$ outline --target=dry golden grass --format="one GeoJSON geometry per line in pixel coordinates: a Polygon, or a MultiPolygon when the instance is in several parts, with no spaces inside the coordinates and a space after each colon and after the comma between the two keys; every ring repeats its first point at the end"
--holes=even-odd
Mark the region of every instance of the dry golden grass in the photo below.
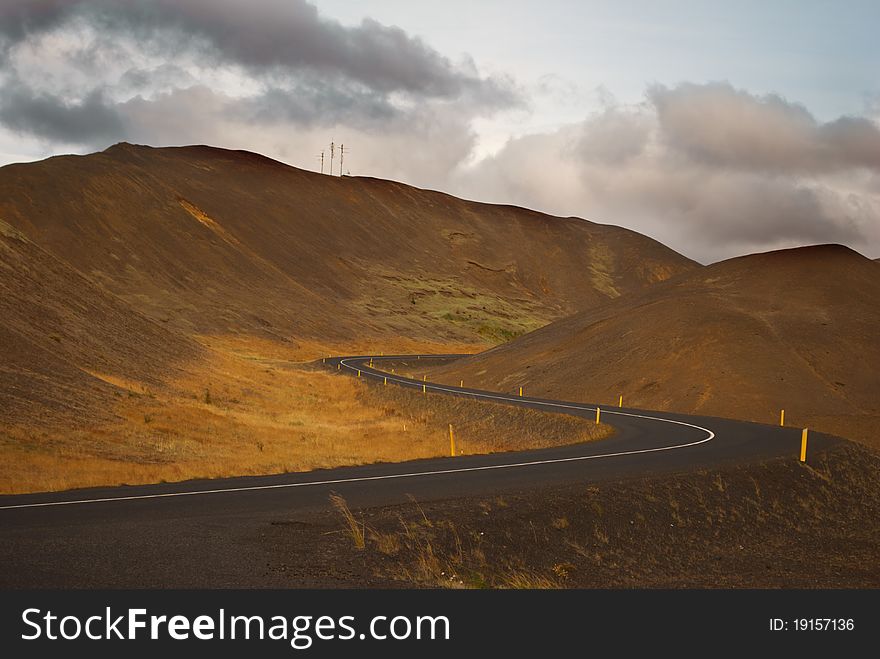
{"type": "Polygon", "coordinates": [[[282,355],[306,357],[305,349],[266,342],[215,338],[209,341],[211,362],[187,366],[186,376],[157,389],[127,380],[104,378],[118,388],[115,420],[72,427],[8,427],[0,430],[0,492],[15,493],[107,485],[130,484],[277,473],[449,455],[448,423],[456,425],[457,447],[461,453],[483,453],[559,444],[606,436],[610,430],[572,418],[442,396],[426,396],[394,387],[372,386],[347,376],[308,367],[283,359],[282,355]]]}
{"type": "Polygon", "coordinates": [[[380,409],[386,417],[396,419],[411,431],[430,437],[430,447],[442,446],[442,450],[436,455],[448,455],[450,448],[448,426],[453,424],[456,454],[482,454],[505,451],[544,448],[571,443],[606,438],[612,433],[611,427],[604,424],[596,425],[593,421],[566,415],[548,413],[463,397],[457,397],[388,385],[375,384],[358,389],[358,397],[367,407],[380,409]]]}
{"type": "Polygon", "coordinates": [[[538,573],[526,570],[512,571],[502,580],[501,587],[509,589],[539,589],[543,590],[559,588],[559,584],[555,581],[538,573]]]}
{"type": "Polygon", "coordinates": [[[330,500],[333,506],[342,517],[345,522],[347,533],[351,538],[355,547],[360,550],[365,548],[365,534],[366,528],[363,522],[359,523],[351,511],[345,499],[339,494],[334,493],[330,495],[330,500]]]}
{"type": "MultiPolygon", "coordinates": [[[[389,576],[402,581],[429,587],[458,588],[482,588],[490,585],[485,578],[485,573],[494,573],[491,587],[511,589],[546,589],[559,588],[573,566],[569,563],[553,565],[553,576],[529,568],[522,563],[489,565],[481,548],[484,534],[475,535],[472,530],[463,535],[453,519],[430,519],[416,500],[412,499],[412,505],[419,513],[399,517],[399,528],[379,530],[357,519],[341,496],[332,493],[330,500],[342,519],[344,532],[357,550],[374,549],[385,556],[399,556],[400,560],[384,565],[384,569],[390,569],[389,576]]],[[[487,516],[495,507],[506,508],[508,504],[499,496],[494,502],[486,501],[481,508],[487,516]]],[[[523,536],[509,539],[514,545],[523,542],[523,536]]]]}

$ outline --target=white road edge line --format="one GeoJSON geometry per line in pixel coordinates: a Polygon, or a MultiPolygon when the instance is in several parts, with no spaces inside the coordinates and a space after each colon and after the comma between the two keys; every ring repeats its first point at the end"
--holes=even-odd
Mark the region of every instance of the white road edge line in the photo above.
{"type": "MultiPolygon", "coordinates": [[[[590,460],[681,449],[706,443],[715,438],[715,433],[704,427],[680,421],[605,409],[599,406],[603,413],[646,419],[690,427],[707,433],[707,437],[690,443],[611,453],[513,463],[508,463],[428,471],[292,483],[151,494],[130,496],[58,501],[0,506],[0,510],[5,510],[139,500],[279,489],[420,477],[523,467],[590,460]]],[[[500,395],[464,392],[471,396],[496,400],[516,402],[531,402],[552,407],[585,410],[594,410],[593,406],[559,403],[547,403],[526,398],[508,397],[500,395]]],[[[402,384],[418,386],[423,385],[428,389],[453,393],[461,393],[460,388],[449,388],[429,383],[395,377],[383,373],[382,377],[402,384]]],[[[360,370],[346,363],[351,360],[361,360],[365,357],[355,357],[340,360],[340,364],[346,368],[355,371],[360,370]]],[[[376,357],[372,359],[390,359],[395,357],[376,357]]]]}

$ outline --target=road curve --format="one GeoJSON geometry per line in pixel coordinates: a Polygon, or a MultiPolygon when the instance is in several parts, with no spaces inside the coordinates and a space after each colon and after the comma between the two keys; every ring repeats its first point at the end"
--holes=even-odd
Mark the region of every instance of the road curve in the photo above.
{"type": "MultiPolygon", "coordinates": [[[[753,462],[786,455],[796,455],[800,448],[801,428],[782,427],[718,418],[640,410],[607,405],[561,401],[433,383],[404,376],[373,366],[390,361],[418,361],[423,359],[427,363],[459,359],[466,355],[451,354],[447,355],[420,355],[352,356],[324,360],[325,364],[352,375],[431,393],[461,396],[491,402],[514,405],[590,418],[600,409],[602,421],[616,427],[617,433],[611,440],[575,445],[574,455],[561,455],[566,447],[514,453],[497,454],[493,466],[457,469],[457,473],[492,468],[516,468],[590,460],[633,457],[647,454],[701,448],[684,453],[682,466],[703,467],[732,460],[740,462],[753,462]],[[527,456],[531,459],[510,461],[511,456],[527,456]]],[[[814,431],[809,438],[811,451],[824,450],[841,440],[814,431]]]]}
{"type": "MultiPolygon", "coordinates": [[[[722,419],[601,406],[603,421],[616,427],[615,436],[599,441],[530,451],[370,465],[276,475],[81,490],[0,497],[0,587],[84,585],[106,586],[129,585],[114,576],[159,556],[175,562],[174,570],[198,569],[220,562],[227,570],[236,570],[237,555],[229,546],[248,544],[267,525],[294,512],[326,509],[330,492],[338,492],[356,507],[399,503],[411,496],[420,499],[438,499],[575,482],[591,482],[711,467],[729,463],[757,462],[780,456],[797,456],[801,430],[722,419]],[[76,569],[84,580],[70,579],[76,569]],[[115,547],[112,557],[107,555],[107,546],[115,547]]],[[[392,375],[377,368],[378,362],[392,360],[450,360],[461,355],[363,355],[323,359],[324,367],[352,376],[422,390],[433,395],[455,395],[593,418],[597,405],[544,399],[444,385],[392,375]]],[[[810,433],[810,454],[823,450],[841,440],[819,433],[810,433]]],[[[168,568],[155,566],[160,587],[169,583],[168,568]]]]}

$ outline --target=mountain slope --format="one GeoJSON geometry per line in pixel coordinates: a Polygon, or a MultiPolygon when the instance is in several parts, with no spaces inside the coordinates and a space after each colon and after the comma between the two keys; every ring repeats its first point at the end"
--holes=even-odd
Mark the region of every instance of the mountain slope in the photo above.
{"type": "Polygon", "coordinates": [[[825,428],[875,443],[880,415],[880,286],[875,263],[845,247],[828,245],[753,255],[724,261],[551,324],[514,341],[435,372],[432,377],[454,383],[463,378],[469,385],[513,391],[521,384],[531,395],[614,404],[622,393],[625,405],[775,422],[784,407],[791,424],[817,422],[825,428]]]}
{"type": "Polygon", "coordinates": [[[474,203],[388,181],[323,176],[293,168],[254,154],[202,147],[156,149],[120,144],[96,155],[63,157],[0,169],[0,217],[62,261],[150,317],[189,333],[216,334],[243,332],[281,339],[292,335],[344,339],[395,335],[446,340],[499,340],[538,327],[548,321],[695,267],[694,263],[654,241],[630,231],[574,219],[555,218],[517,208],[474,203]]]}
{"type": "Polygon", "coordinates": [[[56,416],[75,421],[99,401],[107,401],[115,388],[112,382],[136,381],[142,384],[156,386],[173,373],[176,365],[204,356],[204,350],[195,342],[148,319],[27,239],[24,235],[0,220],[0,337],[3,348],[0,360],[0,422],[10,423],[56,416]]]}
{"type": "Polygon", "coordinates": [[[249,358],[295,354],[300,360],[370,342],[382,349],[488,345],[543,325],[553,319],[697,267],[692,261],[637,233],[575,219],[555,218],[516,208],[474,203],[388,181],[324,176],[292,168],[255,154],[204,147],[156,149],[121,143],[99,154],[61,157],[0,168],[0,338],[0,415],[7,424],[26,427],[53,419],[82,424],[113,415],[119,400],[198,374],[185,396],[207,396],[211,373],[227,375],[254,366],[224,361],[210,347],[233,348],[249,358]]]}

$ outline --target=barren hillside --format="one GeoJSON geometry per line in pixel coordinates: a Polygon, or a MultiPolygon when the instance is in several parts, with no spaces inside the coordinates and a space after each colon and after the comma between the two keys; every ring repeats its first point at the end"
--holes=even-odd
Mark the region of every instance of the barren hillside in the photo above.
{"type": "MultiPolygon", "coordinates": [[[[351,390],[333,378],[291,368],[291,363],[342,351],[476,351],[544,325],[554,319],[648,286],[699,266],[654,241],[631,231],[509,207],[474,203],[388,181],[317,175],[254,154],[203,147],[157,149],[122,144],[90,156],[69,156],[0,168],[0,444],[5,466],[0,491],[278,471],[359,461],[351,443],[381,431],[373,446],[417,446],[371,406],[351,399],[351,390]]],[[[397,456],[401,459],[443,450],[432,444],[397,456]]]]}
{"type": "Polygon", "coordinates": [[[69,266],[150,317],[186,333],[256,333],[270,338],[309,337],[352,339],[371,335],[466,341],[501,340],[538,327],[551,320],[695,267],[691,261],[650,239],[630,231],[576,219],[555,218],[518,208],[474,203],[396,183],[374,179],[324,176],[292,168],[255,154],[202,147],[157,149],[121,144],[95,155],[62,157],[0,169],[0,218],[69,266]]]}
{"type": "Polygon", "coordinates": [[[880,289],[876,264],[846,247],[829,245],[760,254],[732,259],[678,277],[643,292],[615,300],[554,323],[507,344],[437,371],[433,378],[457,383],[460,378],[472,386],[514,391],[521,386],[534,395],[616,405],[620,394],[628,406],[742,418],[770,423],[778,421],[780,409],[785,408],[789,424],[811,425],[878,445],[877,427],[880,416],[880,289]]]}
{"type": "Polygon", "coordinates": [[[147,318],[63,262],[52,256],[7,224],[0,221],[0,336],[3,348],[0,358],[0,421],[7,423],[35,421],[53,417],[74,421],[88,413],[93,414],[98,403],[106,403],[119,384],[136,381],[141,386],[156,386],[175,373],[175,365],[203,357],[205,352],[198,343],[147,318]]]}

